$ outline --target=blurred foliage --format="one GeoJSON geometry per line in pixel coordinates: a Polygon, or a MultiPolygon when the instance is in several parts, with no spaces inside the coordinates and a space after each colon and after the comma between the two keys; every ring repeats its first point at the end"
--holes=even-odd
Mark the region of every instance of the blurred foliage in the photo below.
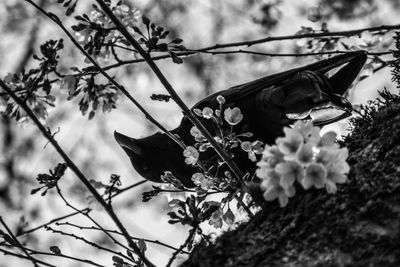
{"type": "Polygon", "coordinates": [[[367,16],[374,12],[378,8],[376,1],[372,0],[322,0],[321,3],[325,8],[328,16],[333,16],[335,15],[344,20],[356,19],[358,18],[367,16]]]}

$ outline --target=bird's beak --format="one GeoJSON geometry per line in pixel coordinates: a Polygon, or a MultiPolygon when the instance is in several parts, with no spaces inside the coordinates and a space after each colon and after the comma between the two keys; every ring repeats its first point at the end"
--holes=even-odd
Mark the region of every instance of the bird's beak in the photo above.
{"type": "Polygon", "coordinates": [[[324,103],[323,105],[314,107],[310,115],[314,125],[321,126],[335,122],[345,118],[351,116],[353,108],[350,102],[342,95],[346,92],[358,75],[366,61],[367,57],[365,52],[358,52],[347,57],[341,55],[340,60],[329,62],[322,66],[317,71],[325,74],[334,68],[341,67],[333,76],[327,78],[324,82],[329,89],[324,97],[329,103],[324,103]]]}
{"type": "Polygon", "coordinates": [[[117,132],[118,131],[114,131],[114,136],[119,145],[125,150],[128,151],[130,151],[137,155],[142,155],[142,150],[138,144],[136,139],[132,138],[117,132]]]}
{"type": "Polygon", "coordinates": [[[334,94],[330,96],[330,101],[322,105],[314,107],[311,112],[310,115],[314,125],[319,126],[323,126],[343,119],[352,115],[353,108],[350,102],[345,98],[339,95],[334,94]]]}

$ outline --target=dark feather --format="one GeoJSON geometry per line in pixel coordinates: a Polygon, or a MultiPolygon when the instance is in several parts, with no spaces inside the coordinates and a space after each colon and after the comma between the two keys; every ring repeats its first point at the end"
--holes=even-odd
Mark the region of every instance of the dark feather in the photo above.
{"type": "MultiPolygon", "coordinates": [[[[217,96],[221,95],[226,99],[225,107],[235,106],[240,108],[244,116],[242,122],[235,127],[235,132],[239,133],[250,132],[254,134],[253,140],[260,140],[268,144],[272,144],[278,136],[283,135],[283,127],[292,123],[297,119],[311,118],[318,125],[325,125],[351,115],[352,106],[343,96],[358,74],[365,62],[367,57],[365,52],[355,52],[337,56],[308,65],[268,76],[221,91],[215,93],[198,102],[193,108],[201,109],[205,107],[209,107],[214,110],[218,108],[217,96]],[[331,77],[327,77],[326,73],[331,70],[343,66],[331,77]]],[[[171,171],[185,186],[190,187],[195,186],[191,180],[192,173],[200,171],[196,168],[185,164],[181,147],[164,134],[158,133],[148,137],[139,139],[134,139],[115,132],[115,138],[130,158],[132,164],[139,174],[150,181],[162,182],[160,176],[166,171],[171,171]]],[[[170,132],[179,135],[186,145],[194,146],[195,142],[189,131],[193,126],[187,118],[183,118],[180,126],[170,132]]],[[[252,172],[255,168],[255,164],[247,159],[247,154],[237,148],[234,152],[234,161],[243,171],[252,172]]],[[[218,160],[216,153],[212,149],[208,149],[200,155],[200,161],[207,162],[218,160]]],[[[213,123],[208,120],[202,119],[202,123],[213,134],[215,130],[213,123]]],[[[223,167],[218,172],[222,172],[227,169],[223,167]]]]}

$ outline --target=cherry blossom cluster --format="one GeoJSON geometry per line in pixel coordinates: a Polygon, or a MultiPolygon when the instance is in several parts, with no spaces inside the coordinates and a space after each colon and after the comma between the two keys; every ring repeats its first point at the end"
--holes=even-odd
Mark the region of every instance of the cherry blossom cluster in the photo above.
{"type": "Polygon", "coordinates": [[[318,189],[325,188],[328,193],[335,193],[337,190],[337,184],[341,184],[347,182],[347,175],[350,169],[346,160],[348,156],[348,152],[347,148],[340,148],[335,141],[336,133],[332,132],[327,132],[321,137],[319,127],[313,127],[312,122],[297,121],[292,128],[286,127],[284,129],[285,136],[277,138],[275,145],[265,147],[262,158],[258,163],[257,176],[262,179],[261,187],[264,191],[264,198],[268,201],[272,201],[278,199],[281,207],[286,206],[290,197],[294,196],[296,192],[296,183],[306,190],[314,187],[318,189]]]}
{"type": "MultiPolygon", "coordinates": [[[[241,133],[236,133],[233,128],[243,121],[243,115],[239,107],[225,107],[225,98],[220,95],[216,98],[219,106],[215,111],[209,107],[205,107],[202,109],[195,109],[193,110],[196,115],[206,120],[212,121],[216,129],[214,138],[227,152],[237,147],[240,147],[242,151],[248,154],[248,159],[256,163],[256,155],[263,153],[263,143],[257,140],[252,142],[242,139],[249,139],[253,134],[249,132],[241,133]]],[[[205,173],[200,172],[193,174],[192,181],[202,190],[206,191],[213,188],[224,189],[228,187],[234,181],[230,172],[228,171],[224,172],[221,177],[216,177],[214,173],[210,171],[205,173]]],[[[195,126],[191,128],[190,133],[196,141],[195,146],[189,146],[184,150],[183,155],[185,159],[185,163],[189,165],[196,165],[199,159],[200,153],[205,151],[211,147],[211,145],[198,129],[195,126]]],[[[211,170],[219,168],[214,166],[211,170]]],[[[206,166],[209,171],[210,167],[211,166],[206,166]]],[[[217,163],[220,165],[223,163],[217,163]]]]}

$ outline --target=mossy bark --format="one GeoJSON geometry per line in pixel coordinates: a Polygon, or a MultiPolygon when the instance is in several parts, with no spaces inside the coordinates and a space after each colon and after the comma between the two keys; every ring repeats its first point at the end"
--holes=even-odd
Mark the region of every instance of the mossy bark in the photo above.
{"type": "Polygon", "coordinates": [[[354,120],[352,134],[345,138],[342,144],[348,147],[349,151],[348,161],[351,167],[348,184],[340,185],[338,192],[332,195],[323,190],[312,190],[298,192],[285,208],[279,208],[277,203],[267,203],[262,211],[257,214],[255,218],[231,231],[223,234],[211,245],[201,244],[196,247],[188,259],[180,266],[230,266],[234,267],[245,266],[332,266],[400,266],[400,97],[384,92],[382,100],[362,109],[362,116],[354,120]]]}

